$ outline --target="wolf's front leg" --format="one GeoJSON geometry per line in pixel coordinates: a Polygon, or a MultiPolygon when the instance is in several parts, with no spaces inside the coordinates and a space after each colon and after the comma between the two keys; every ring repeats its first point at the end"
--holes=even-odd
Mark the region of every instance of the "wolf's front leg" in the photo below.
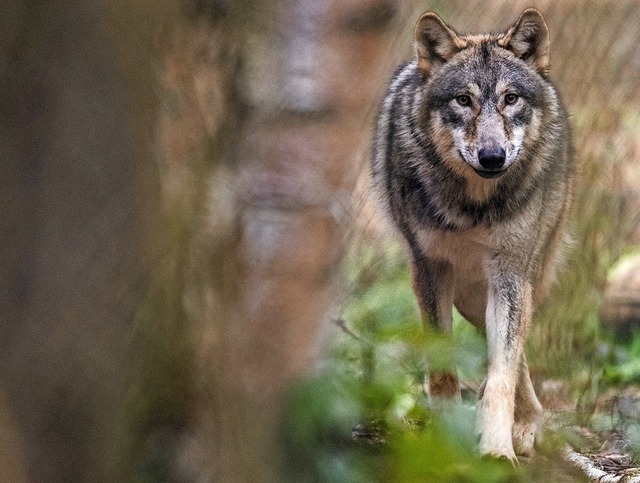
{"type": "MultiPolygon", "coordinates": [[[[435,328],[449,334],[452,330],[452,313],[454,293],[454,275],[452,266],[446,261],[428,258],[419,253],[414,253],[412,259],[413,288],[419,303],[423,321],[426,328],[435,328]]],[[[460,398],[460,385],[454,369],[448,370],[430,371],[428,377],[428,393],[433,402],[444,399],[460,398]]]]}
{"type": "Polygon", "coordinates": [[[514,423],[514,406],[519,364],[525,337],[532,315],[532,286],[524,277],[509,273],[502,267],[495,267],[490,273],[489,290],[486,317],[486,325],[489,365],[486,383],[478,408],[478,422],[480,433],[480,453],[516,460],[512,439],[514,423]]]}

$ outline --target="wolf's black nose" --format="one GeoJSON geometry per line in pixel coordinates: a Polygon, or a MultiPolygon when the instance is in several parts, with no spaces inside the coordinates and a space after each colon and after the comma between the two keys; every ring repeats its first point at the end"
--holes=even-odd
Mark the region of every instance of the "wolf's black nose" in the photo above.
{"type": "Polygon", "coordinates": [[[479,150],[478,154],[479,162],[482,167],[487,170],[493,171],[502,169],[505,163],[506,158],[506,154],[504,149],[500,147],[492,147],[488,148],[483,148],[479,150]]]}

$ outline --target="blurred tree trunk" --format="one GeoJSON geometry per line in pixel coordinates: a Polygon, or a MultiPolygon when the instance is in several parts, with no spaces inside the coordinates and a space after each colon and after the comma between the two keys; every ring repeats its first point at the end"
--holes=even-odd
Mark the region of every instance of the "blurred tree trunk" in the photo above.
{"type": "Polygon", "coordinates": [[[330,312],[352,210],[352,191],[366,150],[369,122],[386,66],[386,34],[398,7],[390,0],[295,0],[274,2],[206,0],[175,1],[28,3],[8,0],[0,17],[0,135],[3,177],[0,188],[5,207],[0,213],[0,302],[2,338],[0,354],[0,460],[13,463],[0,469],[0,479],[44,481],[122,481],[129,468],[122,461],[123,418],[137,418],[141,411],[153,412],[147,424],[193,425],[199,445],[186,445],[170,469],[173,479],[187,479],[202,471],[212,481],[281,481],[277,434],[281,397],[292,380],[312,369],[319,325],[330,312]],[[186,371],[176,369],[188,355],[179,350],[184,310],[197,366],[195,416],[189,419],[176,404],[192,409],[186,371]],[[150,284],[167,286],[155,292],[153,316],[145,316],[143,300],[150,284]],[[149,410],[148,398],[124,404],[132,393],[158,392],[161,402],[149,410]],[[137,387],[131,388],[132,362],[144,358],[137,387]],[[148,324],[140,342],[140,320],[148,324]],[[169,214],[163,225],[158,218],[163,211],[169,214]],[[163,51],[162,67],[155,62],[163,51]]]}
{"type": "Polygon", "coordinates": [[[173,31],[163,70],[163,108],[159,129],[165,170],[165,193],[170,211],[190,228],[189,260],[191,268],[186,277],[185,307],[192,324],[191,335],[195,349],[199,408],[196,422],[202,467],[212,481],[282,481],[277,425],[283,393],[294,379],[312,371],[320,324],[327,319],[334,302],[339,269],[353,215],[352,192],[368,148],[369,125],[389,62],[387,35],[398,12],[398,3],[387,0],[285,0],[278,2],[242,2],[190,1],[190,17],[173,31]]]}
{"type": "Polygon", "coordinates": [[[151,155],[152,122],[156,115],[150,60],[153,40],[149,33],[165,20],[168,2],[138,2],[126,12],[121,2],[110,6],[128,20],[119,24],[119,34],[134,38],[123,55],[107,21],[107,10],[100,1],[25,2],[6,0],[0,9],[0,200],[0,332],[0,480],[58,482],[83,481],[123,481],[116,452],[121,430],[121,410],[130,374],[132,320],[144,291],[156,240],[154,229],[160,211],[158,179],[151,155]]]}

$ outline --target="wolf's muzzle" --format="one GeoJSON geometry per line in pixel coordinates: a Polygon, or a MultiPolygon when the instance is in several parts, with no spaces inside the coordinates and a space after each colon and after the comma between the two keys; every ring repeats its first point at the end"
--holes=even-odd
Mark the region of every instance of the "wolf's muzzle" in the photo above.
{"type": "Polygon", "coordinates": [[[483,178],[490,179],[494,179],[500,177],[504,174],[506,173],[507,169],[503,169],[498,171],[490,171],[477,169],[473,168],[477,174],[483,178]]]}
{"type": "Polygon", "coordinates": [[[478,151],[478,161],[482,169],[475,169],[476,173],[485,178],[496,178],[502,175],[506,170],[504,167],[506,159],[506,153],[504,149],[500,147],[492,147],[488,148],[483,148],[478,151]]]}
{"type": "Polygon", "coordinates": [[[483,148],[479,150],[478,155],[479,164],[487,171],[497,171],[502,170],[506,160],[506,153],[504,149],[500,147],[493,147],[489,148],[483,148]]]}

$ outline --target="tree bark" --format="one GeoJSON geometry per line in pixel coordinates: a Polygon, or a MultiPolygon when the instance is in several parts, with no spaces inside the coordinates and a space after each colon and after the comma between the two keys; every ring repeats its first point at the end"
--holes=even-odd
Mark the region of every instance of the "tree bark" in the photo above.
{"type": "Polygon", "coordinates": [[[200,473],[213,481],[282,481],[277,425],[283,394],[293,381],[313,369],[318,327],[331,311],[353,211],[352,190],[366,154],[370,118],[389,65],[388,31],[399,8],[390,0],[284,0],[271,2],[210,0],[100,3],[66,0],[53,6],[8,0],[0,18],[0,97],[0,134],[3,174],[0,191],[6,204],[0,215],[1,277],[0,430],[7,445],[0,457],[14,464],[0,468],[0,479],[44,481],[121,481],[139,469],[122,462],[127,420],[138,416],[126,399],[152,385],[163,402],[147,412],[147,424],[191,425],[198,444],[185,446],[170,469],[175,478],[200,473]],[[190,351],[195,354],[195,402],[192,406],[189,372],[174,369],[190,351]],[[182,352],[181,328],[187,320],[190,350],[182,352]],[[141,343],[139,324],[146,324],[141,343]],[[145,317],[146,303],[155,308],[145,317]]]}
{"type": "Polygon", "coordinates": [[[298,378],[313,371],[319,330],[334,306],[340,263],[348,242],[349,227],[353,219],[353,190],[367,153],[370,121],[389,65],[388,34],[399,9],[395,2],[380,0],[293,0],[269,3],[243,2],[241,7],[205,9],[202,3],[194,4],[195,17],[174,31],[163,71],[164,95],[181,103],[164,103],[160,126],[166,173],[165,191],[171,208],[193,226],[185,300],[195,352],[199,409],[196,423],[204,473],[214,481],[283,481],[277,426],[284,392],[298,378]]]}
{"type": "MultiPolygon", "coordinates": [[[[149,139],[155,114],[150,64],[151,49],[142,53],[140,46],[150,47],[152,39],[133,15],[126,14],[129,24],[120,24],[121,32],[136,38],[122,57],[107,20],[109,11],[98,1],[24,2],[9,0],[3,3],[0,19],[0,151],[2,171],[0,186],[0,294],[0,430],[3,448],[0,481],[16,481],[123,481],[116,450],[121,434],[121,412],[130,374],[132,321],[145,289],[156,238],[152,235],[161,206],[149,139]]],[[[154,2],[152,12],[140,1],[131,12],[150,13],[143,24],[153,30],[165,13],[168,2],[154,2]]]]}

